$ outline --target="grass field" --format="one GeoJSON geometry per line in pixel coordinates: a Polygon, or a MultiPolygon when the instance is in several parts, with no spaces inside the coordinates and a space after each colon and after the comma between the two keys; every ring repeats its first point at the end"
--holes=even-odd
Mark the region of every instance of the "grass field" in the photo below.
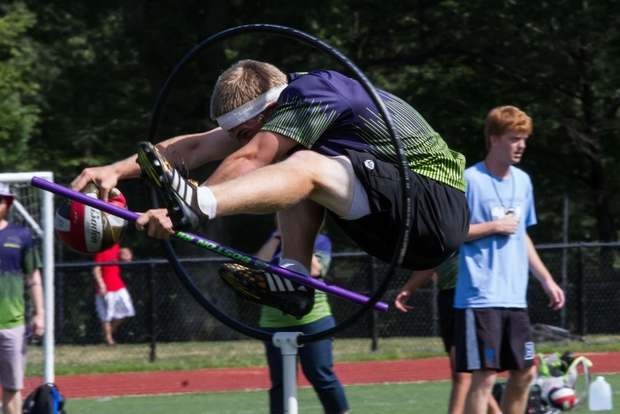
{"type": "MultiPolygon", "coordinates": [[[[266,391],[247,391],[243,392],[230,392],[174,395],[73,400],[67,402],[67,411],[73,413],[106,414],[147,414],[170,413],[196,414],[245,413],[259,413],[268,411],[268,397],[266,391]]],[[[385,414],[411,412],[430,414],[442,414],[447,412],[448,398],[451,383],[447,381],[399,384],[382,384],[345,387],[352,412],[356,414],[385,414]]],[[[313,390],[308,388],[299,388],[298,393],[299,413],[318,414],[324,412],[313,390]]],[[[620,374],[604,376],[611,385],[616,406],[620,403],[620,374]]],[[[585,406],[574,412],[586,414],[591,412],[585,406]]],[[[608,413],[618,413],[620,409],[608,413]]]]}
{"type": "MultiPolygon", "coordinates": [[[[152,371],[261,366],[266,366],[263,344],[255,340],[212,342],[162,343],[157,345],[157,361],[149,362],[149,344],[108,346],[102,345],[74,346],[57,346],[55,352],[55,367],[56,375],[67,375],[97,373],[152,371]]],[[[351,362],[414,359],[445,356],[441,340],[435,337],[398,337],[380,339],[377,352],[370,349],[371,343],[369,339],[336,339],[334,343],[335,362],[351,362]]],[[[536,347],[537,352],[548,353],[570,349],[575,353],[617,351],[620,347],[620,336],[589,336],[587,341],[567,341],[559,343],[539,343],[536,347]]],[[[42,348],[37,346],[29,348],[27,376],[41,376],[42,356],[42,348]]]]}

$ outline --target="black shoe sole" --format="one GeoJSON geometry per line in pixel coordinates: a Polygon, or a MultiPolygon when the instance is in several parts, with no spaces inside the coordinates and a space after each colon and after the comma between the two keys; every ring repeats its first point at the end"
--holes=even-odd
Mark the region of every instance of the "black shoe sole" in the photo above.
{"type": "MultiPolygon", "coordinates": [[[[306,291],[302,292],[273,292],[268,289],[268,284],[265,273],[261,271],[251,269],[245,266],[235,263],[225,263],[219,267],[218,273],[224,282],[240,297],[258,304],[269,306],[278,309],[299,319],[308,314],[312,309],[314,305],[314,289],[305,287],[306,291]]],[[[298,285],[292,282],[293,286],[298,285]]]]}
{"type": "Polygon", "coordinates": [[[140,167],[140,178],[144,179],[152,185],[158,192],[162,198],[173,224],[174,230],[189,230],[198,226],[194,223],[199,221],[198,217],[184,201],[180,200],[174,190],[170,190],[171,184],[168,176],[171,172],[172,168],[160,154],[156,147],[148,142],[140,142],[138,145],[138,155],[137,162],[140,167]],[[189,215],[194,215],[196,218],[193,222],[189,215]]]}

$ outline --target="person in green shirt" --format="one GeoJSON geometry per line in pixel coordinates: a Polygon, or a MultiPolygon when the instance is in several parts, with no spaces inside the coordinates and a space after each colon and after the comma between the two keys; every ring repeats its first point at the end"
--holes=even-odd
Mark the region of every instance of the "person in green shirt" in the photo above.
{"type": "Polygon", "coordinates": [[[22,399],[21,392],[26,362],[26,338],[29,328],[34,336],[41,336],[44,332],[44,319],[43,294],[40,269],[41,262],[36,250],[33,237],[27,228],[9,222],[6,218],[14,198],[5,184],[0,182],[0,383],[2,387],[2,406],[4,414],[17,414],[22,412],[22,399]],[[28,288],[34,307],[34,314],[27,329],[25,317],[24,282],[28,288]]]}
{"type": "MultiPolygon", "coordinates": [[[[332,347],[333,337],[319,341],[306,344],[298,349],[299,360],[304,374],[308,380],[313,386],[321,402],[326,413],[346,413],[349,408],[347,399],[343,387],[333,370],[333,351],[332,347]]],[[[259,326],[264,331],[275,333],[280,332],[300,332],[306,335],[326,330],[336,325],[325,292],[315,290],[314,305],[308,314],[298,319],[275,308],[267,306],[262,306],[259,326]]],[[[270,400],[270,414],[284,413],[282,359],[281,350],[271,343],[265,343],[267,360],[269,367],[272,386],[269,392],[270,400]]],[[[322,278],[326,275],[331,261],[332,245],[328,235],[318,234],[315,243],[315,247],[310,271],[311,277],[322,278]]],[[[281,236],[279,226],[255,256],[261,259],[277,264],[281,254],[281,236]]],[[[274,278],[278,275],[269,275],[274,278]]]]}

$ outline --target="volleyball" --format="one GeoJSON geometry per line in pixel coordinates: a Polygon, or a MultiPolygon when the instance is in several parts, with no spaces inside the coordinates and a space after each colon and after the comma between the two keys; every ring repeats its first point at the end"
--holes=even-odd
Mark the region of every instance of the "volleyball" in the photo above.
{"type": "Polygon", "coordinates": [[[561,409],[562,411],[566,411],[575,407],[576,401],[575,391],[571,387],[565,386],[555,387],[550,390],[548,399],[550,403],[553,407],[561,409]]]}
{"type": "MultiPolygon", "coordinates": [[[[65,200],[55,212],[54,223],[55,231],[64,245],[79,253],[86,254],[95,254],[107,250],[116,244],[120,242],[125,233],[127,226],[127,221],[123,219],[109,214],[97,209],[72,200],[65,200]]],[[[108,202],[118,207],[126,208],[126,199],[119,189],[115,188],[110,191],[108,202]]],[[[90,183],[81,191],[90,197],[98,198],[99,190],[94,183],[90,183]]]]}

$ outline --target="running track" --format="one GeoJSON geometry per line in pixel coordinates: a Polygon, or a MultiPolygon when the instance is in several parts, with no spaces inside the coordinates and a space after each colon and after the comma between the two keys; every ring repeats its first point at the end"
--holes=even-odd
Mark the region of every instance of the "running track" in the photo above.
{"type": "MultiPolygon", "coordinates": [[[[260,389],[268,389],[270,384],[267,367],[250,368],[211,369],[133,373],[97,374],[69,376],[57,376],[55,383],[66,398],[86,398],[131,395],[146,395],[260,389]]],[[[449,363],[447,358],[432,358],[428,359],[335,364],[335,370],[342,383],[347,385],[375,383],[433,381],[450,379],[449,363]]],[[[620,373],[620,351],[611,353],[584,353],[593,363],[592,373],[620,373]]],[[[23,396],[42,383],[41,377],[26,378],[23,396]]],[[[310,385],[301,374],[297,384],[302,387],[310,385]]]]}

